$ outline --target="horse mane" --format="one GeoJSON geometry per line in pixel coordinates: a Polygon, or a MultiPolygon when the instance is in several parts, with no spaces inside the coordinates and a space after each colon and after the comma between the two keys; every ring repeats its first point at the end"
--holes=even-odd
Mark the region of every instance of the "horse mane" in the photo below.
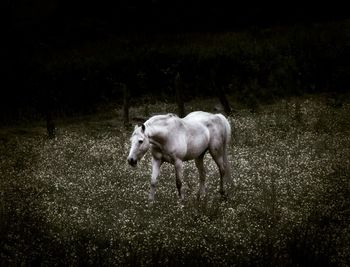
{"type": "Polygon", "coordinates": [[[145,124],[147,126],[148,126],[154,123],[161,121],[168,120],[170,118],[175,117],[173,118],[177,118],[179,117],[175,114],[173,113],[169,113],[167,114],[160,114],[153,116],[146,121],[145,124]]]}
{"type": "Polygon", "coordinates": [[[146,127],[146,131],[147,131],[149,135],[153,135],[155,128],[157,128],[157,126],[159,126],[157,130],[160,128],[168,127],[167,126],[167,124],[173,119],[179,119],[179,118],[176,114],[172,113],[167,113],[169,114],[161,114],[153,116],[147,120],[144,124],[146,127]]]}

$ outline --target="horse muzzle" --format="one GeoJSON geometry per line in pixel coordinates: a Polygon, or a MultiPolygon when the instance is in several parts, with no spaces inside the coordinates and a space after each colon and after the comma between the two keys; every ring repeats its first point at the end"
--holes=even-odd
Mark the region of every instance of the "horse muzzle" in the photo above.
{"type": "Polygon", "coordinates": [[[137,163],[137,160],[133,158],[128,158],[127,160],[130,166],[131,165],[132,167],[136,167],[137,163]]]}

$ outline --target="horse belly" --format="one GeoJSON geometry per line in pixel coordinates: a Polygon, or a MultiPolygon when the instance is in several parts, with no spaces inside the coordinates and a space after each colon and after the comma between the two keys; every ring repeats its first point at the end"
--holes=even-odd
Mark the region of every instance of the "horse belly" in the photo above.
{"type": "Polygon", "coordinates": [[[184,160],[189,160],[197,158],[203,154],[208,148],[209,142],[209,134],[206,130],[204,135],[202,130],[201,133],[196,135],[192,135],[193,137],[188,139],[187,146],[187,152],[184,160]]]}

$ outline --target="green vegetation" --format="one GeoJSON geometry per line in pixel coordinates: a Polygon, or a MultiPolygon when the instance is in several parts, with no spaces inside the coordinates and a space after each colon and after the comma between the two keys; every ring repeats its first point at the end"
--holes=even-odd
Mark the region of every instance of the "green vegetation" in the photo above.
{"type": "MultiPolygon", "coordinates": [[[[225,201],[220,200],[218,189],[219,174],[215,165],[208,155],[206,159],[208,193],[206,198],[199,202],[195,199],[198,186],[197,172],[192,161],[186,164],[185,181],[185,199],[183,207],[177,200],[173,168],[168,165],[163,165],[154,205],[150,206],[147,200],[151,168],[149,155],[134,169],[128,166],[125,159],[128,154],[130,130],[125,130],[117,120],[121,117],[119,109],[74,121],[58,121],[57,139],[45,139],[46,127],[1,128],[0,136],[0,265],[89,266],[103,265],[134,266],[217,265],[228,266],[348,266],[350,256],[350,163],[350,123],[348,117],[350,113],[350,101],[348,96],[343,98],[340,105],[334,105],[333,99],[322,96],[305,96],[280,100],[273,104],[261,106],[255,114],[243,108],[229,118],[233,129],[233,141],[230,148],[230,162],[232,169],[232,184],[229,188],[229,198],[225,201]]],[[[171,104],[157,103],[146,107],[140,106],[131,110],[133,114],[171,111],[177,108],[171,104]]],[[[212,109],[213,100],[209,99],[188,103],[185,109],[212,109]]]]}

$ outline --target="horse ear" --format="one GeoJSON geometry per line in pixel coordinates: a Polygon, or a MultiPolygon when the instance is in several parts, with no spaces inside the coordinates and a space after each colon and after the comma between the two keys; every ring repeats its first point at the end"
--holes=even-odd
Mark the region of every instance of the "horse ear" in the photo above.
{"type": "Polygon", "coordinates": [[[136,130],[139,126],[140,125],[135,125],[134,130],[136,130]]]}
{"type": "Polygon", "coordinates": [[[145,125],[143,123],[141,126],[142,132],[146,131],[145,130],[145,125]]]}

